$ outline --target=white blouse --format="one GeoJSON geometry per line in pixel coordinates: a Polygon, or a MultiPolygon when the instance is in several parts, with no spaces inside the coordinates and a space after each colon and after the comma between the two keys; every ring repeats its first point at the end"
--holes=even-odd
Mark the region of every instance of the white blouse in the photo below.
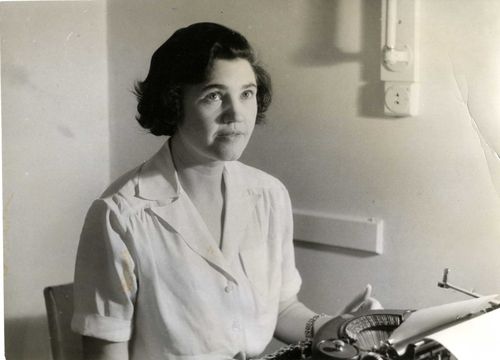
{"type": "Polygon", "coordinates": [[[237,162],[227,162],[223,173],[226,189],[226,218],[224,224],[222,250],[218,247],[201,217],[180,185],[170,155],[167,143],[153,158],[116,181],[90,208],[83,229],[78,250],[75,274],[75,310],[72,322],[73,329],[84,335],[117,342],[130,341],[131,359],[199,360],[243,358],[260,354],[271,339],[276,325],[280,305],[293,300],[299,291],[301,280],[295,266],[292,238],[292,214],[289,196],[281,182],[266,173],[237,162]]]}

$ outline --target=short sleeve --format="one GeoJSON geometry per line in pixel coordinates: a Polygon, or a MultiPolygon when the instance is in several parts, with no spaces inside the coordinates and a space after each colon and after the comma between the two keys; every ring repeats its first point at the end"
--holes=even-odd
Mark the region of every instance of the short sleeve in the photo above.
{"type": "Polygon", "coordinates": [[[105,200],[96,200],[92,205],[85,220],[78,248],[75,270],[74,287],[74,312],[72,320],[72,329],[80,334],[114,342],[129,341],[132,331],[132,321],[134,310],[134,303],[137,291],[137,278],[135,272],[135,265],[129,250],[125,244],[126,227],[114,203],[109,203],[105,200]]]}
{"type": "Polygon", "coordinates": [[[296,297],[300,289],[302,281],[299,273],[296,268],[294,247],[293,240],[293,218],[291,202],[288,192],[285,187],[281,184],[277,204],[273,205],[278,219],[279,219],[281,232],[280,236],[282,240],[282,281],[280,295],[280,302],[286,302],[296,297]]]}

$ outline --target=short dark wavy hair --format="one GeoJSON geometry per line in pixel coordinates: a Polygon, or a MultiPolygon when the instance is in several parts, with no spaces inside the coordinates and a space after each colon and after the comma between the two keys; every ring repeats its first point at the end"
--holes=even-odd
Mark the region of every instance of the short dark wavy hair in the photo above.
{"type": "Polygon", "coordinates": [[[272,100],[272,91],[270,75],[258,64],[254,51],[247,40],[239,33],[221,25],[213,23],[197,23],[187,27],[179,29],[162,45],[153,54],[148,75],[144,81],[138,81],[135,85],[135,92],[138,102],[136,119],[141,126],[157,136],[166,135],[170,136],[174,134],[183,118],[182,89],[184,85],[193,85],[206,81],[216,59],[246,59],[252,67],[256,77],[257,87],[257,123],[263,122],[267,110],[272,100]]]}

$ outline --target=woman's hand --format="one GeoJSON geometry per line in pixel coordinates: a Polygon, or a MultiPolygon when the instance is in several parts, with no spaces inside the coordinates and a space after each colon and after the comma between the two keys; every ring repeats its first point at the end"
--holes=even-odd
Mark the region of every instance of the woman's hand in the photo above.
{"type": "Polygon", "coordinates": [[[341,312],[341,314],[361,311],[368,310],[372,310],[383,309],[382,305],[378,300],[371,296],[372,291],[372,287],[369,283],[365,288],[363,292],[354,297],[345,307],[341,312]]]}

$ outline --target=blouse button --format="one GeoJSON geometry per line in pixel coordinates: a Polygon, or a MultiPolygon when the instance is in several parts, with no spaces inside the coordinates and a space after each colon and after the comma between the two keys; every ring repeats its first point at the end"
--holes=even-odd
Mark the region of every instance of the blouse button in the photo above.
{"type": "Polygon", "coordinates": [[[224,289],[226,293],[229,293],[233,291],[234,287],[234,285],[230,283],[224,288],[226,289],[224,289]]]}

